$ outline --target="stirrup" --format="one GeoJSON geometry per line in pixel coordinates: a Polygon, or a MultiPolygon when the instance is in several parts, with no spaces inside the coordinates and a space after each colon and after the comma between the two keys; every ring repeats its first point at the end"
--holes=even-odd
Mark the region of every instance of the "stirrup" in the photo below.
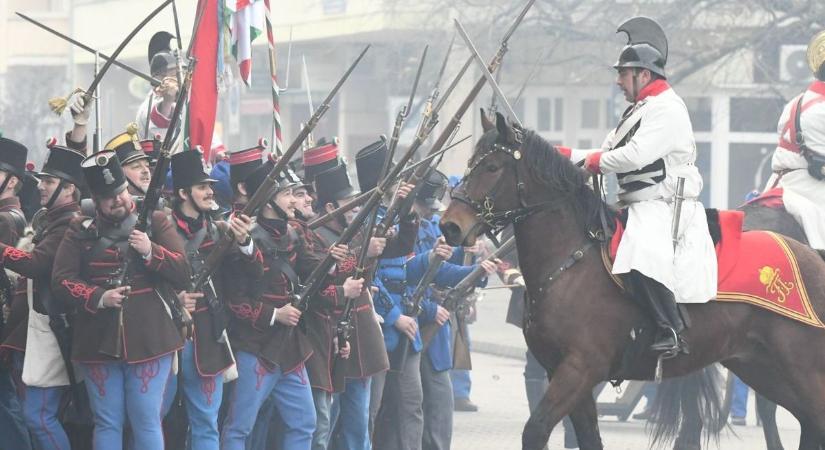
{"type": "Polygon", "coordinates": [[[671,346],[666,348],[662,347],[657,347],[657,343],[651,344],[651,350],[658,352],[666,359],[672,358],[676,356],[680,353],[682,349],[680,344],[681,340],[674,328],[668,327],[666,330],[672,334],[674,344],[671,346]]]}

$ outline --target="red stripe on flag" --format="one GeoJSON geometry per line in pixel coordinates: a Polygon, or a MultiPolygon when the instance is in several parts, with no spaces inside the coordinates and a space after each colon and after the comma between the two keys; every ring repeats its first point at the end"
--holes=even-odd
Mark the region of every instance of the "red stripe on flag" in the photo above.
{"type": "Polygon", "coordinates": [[[197,30],[196,41],[193,47],[193,55],[197,62],[193,76],[189,104],[189,126],[190,148],[200,145],[204,150],[204,161],[209,161],[216,114],[218,90],[217,85],[217,61],[219,48],[218,17],[218,0],[199,0],[198,9],[203,8],[203,14],[197,30]]]}
{"type": "Polygon", "coordinates": [[[250,74],[252,61],[251,59],[248,59],[240,61],[239,66],[239,70],[242,80],[249,85],[248,81],[250,78],[250,74]]]}

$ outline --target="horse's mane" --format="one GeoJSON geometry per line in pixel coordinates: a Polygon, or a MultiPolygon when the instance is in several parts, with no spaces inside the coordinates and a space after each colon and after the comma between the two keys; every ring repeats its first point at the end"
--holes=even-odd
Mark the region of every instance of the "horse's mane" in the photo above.
{"type": "Polygon", "coordinates": [[[562,155],[548,142],[533,130],[524,130],[522,150],[524,154],[524,163],[527,167],[531,178],[551,190],[554,195],[566,195],[571,197],[571,204],[583,226],[588,227],[599,223],[599,210],[604,204],[608,217],[608,223],[612,225],[615,210],[605,204],[600,197],[587,183],[588,177],[586,172],[572,163],[569,158],[562,155]]]}

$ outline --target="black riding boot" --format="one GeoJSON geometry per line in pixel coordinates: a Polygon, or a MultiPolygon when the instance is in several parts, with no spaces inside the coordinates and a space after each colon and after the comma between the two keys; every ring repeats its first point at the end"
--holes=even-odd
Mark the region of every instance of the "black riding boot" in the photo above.
{"type": "Polygon", "coordinates": [[[651,346],[651,350],[670,354],[675,357],[679,352],[688,353],[687,343],[682,336],[682,332],[686,329],[685,323],[680,313],[673,293],[661,283],[634,270],[631,274],[634,294],[639,300],[643,300],[650,311],[659,330],[656,340],[651,346]]]}

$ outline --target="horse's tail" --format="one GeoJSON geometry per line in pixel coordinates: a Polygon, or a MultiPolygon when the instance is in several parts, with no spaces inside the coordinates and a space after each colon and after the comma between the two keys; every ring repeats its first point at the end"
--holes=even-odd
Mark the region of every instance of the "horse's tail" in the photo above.
{"type": "Polygon", "coordinates": [[[724,412],[724,406],[721,396],[720,383],[721,375],[715,364],[682,377],[666,380],[659,385],[651,410],[652,433],[651,438],[653,446],[662,446],[674,441],[680,431],[680,426],[686,429],[681,432],[686,436],[693,434],[696,440],[700,439],[699,427],[703,430],[706,444],[712,439],[718,443],[718,439],[727,422],[724,412]]]}

